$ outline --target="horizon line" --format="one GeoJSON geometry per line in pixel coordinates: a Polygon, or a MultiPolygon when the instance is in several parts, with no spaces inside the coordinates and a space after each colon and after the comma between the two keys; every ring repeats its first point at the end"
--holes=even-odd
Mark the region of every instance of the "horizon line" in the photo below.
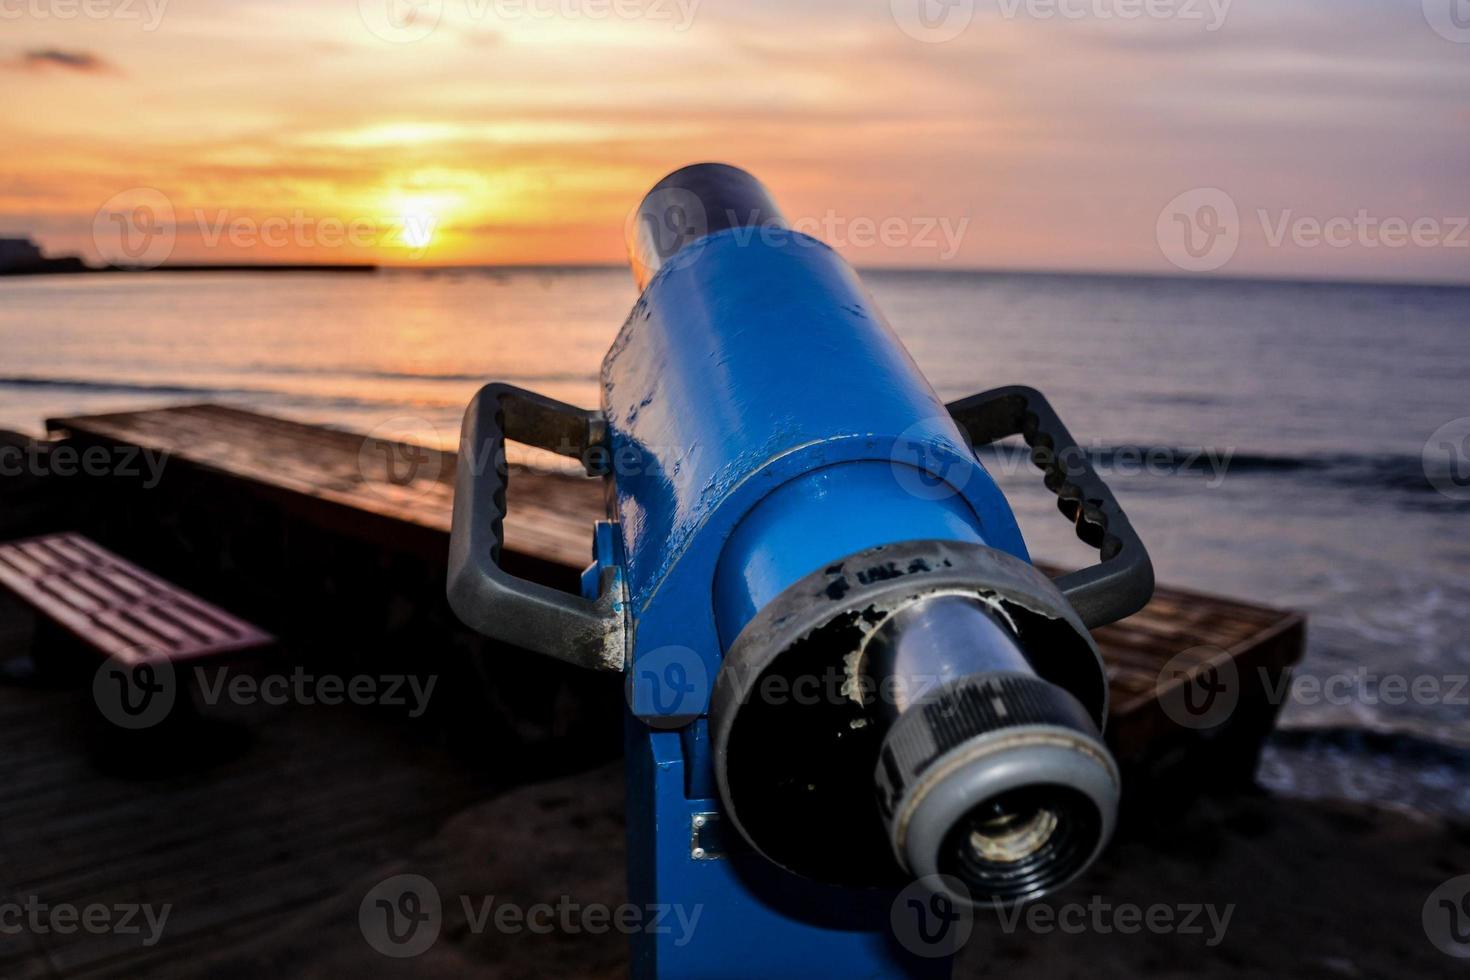
{"type": "MultiPolygon", "coordinates": [[[[1024,276],[1060,278],[1150,279],[1167,281],[1361,286],[1388,286],[1430,288],[1470,288],[1470,278],[1462,280],[1284,275],[1277,276],[1257,273],[1200,273],[1095,269],[1001,267],[991,266],[925,266],[854,264],[859,273],[1024,276]]],[[[251,271],[251,267],[267,270],[281,267],[310,272],[315,266],[325,270],[356,267],[388,272],[504,271],[511,272],[559,271],[576,272],[627,270],[627,264],[618,262],[466,263],[436,265],[374,262],[352,263],[274,263],[234,262],[219,264],[222,271],[251,271]]],[[[211,263],[178,263],[191,269],[207,271],[211,263]]]]}

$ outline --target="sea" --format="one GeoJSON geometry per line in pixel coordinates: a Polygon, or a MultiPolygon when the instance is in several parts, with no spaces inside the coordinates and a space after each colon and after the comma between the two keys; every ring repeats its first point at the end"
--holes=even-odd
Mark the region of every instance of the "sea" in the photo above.
{"type": "MultiPolygon", "coordinates": [[[[1108,480],[1144,539],[1161,582],[1301,610],[1309,616],[1308,642],[1258,774],[1266,788],[1302,797],[1356,799],[1432,814],[1470,816],[1470,289],[1453,287],[872,269],[862,277],[934,387],[946,400],[1017,382],[1043,389],[1108,480]]],[[[225,403],[355,431],[385,431],[452,447],[466,401],[485,380],[509,381],[575,404],[596,406],[598,365],[637,295],[629,274],[619,268],[384,270],[371,275],[208,273],[31,277],[0,280],[0,428],[40,433],[44,418],[206,401],[225,403]]],[[[1037,558],[1075,564],[1089,560],[1024,458],[1003,452],[990,460],[1037,558]]]]}

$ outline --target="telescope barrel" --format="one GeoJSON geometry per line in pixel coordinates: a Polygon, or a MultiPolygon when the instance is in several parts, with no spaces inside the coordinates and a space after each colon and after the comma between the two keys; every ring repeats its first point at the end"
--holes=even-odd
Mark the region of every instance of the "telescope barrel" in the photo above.
{"type": "MultiPolygon", "coordinates": [[[[1095,648],[1063,596],[1029,564],[1012,513],[960,430],[846,263],[824,243],[789,229],[769,194],[751,175],[720,163],[679,169],[654,185],[627,229],[632,267],[643,296],[603,368],[609,423],[653,466],[617,481],[625,512],[643,523],[672,514],[670,525],[627,539],[632,590],[655,610],[670,552],[708,540],[716,651],[708,670],[718,673],[709,711],[717,779],[727,812],[749,842],[777,864],[819,880],[871,885],[901,874],[932,879],[959,900],[998,905],[1036,897],[1074,877],[1104,845],[1117,805],[1117,771],[1100,737],[1106,688],[1095,648]],[[836,674],[838,694],[815,704],[769,701],[759,685],[775,680],[796,690],[818,673],[836,674]],[[714,532],[722,500],[750,493],[727,530],[714,532]],[[779,236],[741,230],[783,228],[779,236]]],[[[657,713],[650,689],[634,670],[634,712],[657,713]]],[[[660,616],[643,616],[643,636],[663,636],[660,616]]],[[[667,628],[688,633],[689,616],[670,610],[667,628]]]]}

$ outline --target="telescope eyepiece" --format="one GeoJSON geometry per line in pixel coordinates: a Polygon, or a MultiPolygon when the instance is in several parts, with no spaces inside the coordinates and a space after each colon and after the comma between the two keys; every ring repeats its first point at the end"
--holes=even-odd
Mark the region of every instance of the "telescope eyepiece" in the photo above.
{"type": "Polygon", "coordinates": [[[1118,803],[1119,781],[1116,768],[1090,716],[1073,695],[1031,673],[975,673],[953,682],[898,716],[884,738],[875,775],[880,807],[898,860],[914,877],[942,876],[962,882],[968,893],[950,897],[981,906],[1002,906],[1037,898],[1066,884],[1092,862],[1110,835],[1118,803]]]}

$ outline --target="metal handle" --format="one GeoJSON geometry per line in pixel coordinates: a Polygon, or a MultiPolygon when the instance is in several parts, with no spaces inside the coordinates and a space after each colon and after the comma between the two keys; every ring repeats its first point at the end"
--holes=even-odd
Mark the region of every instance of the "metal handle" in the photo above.
{"type": "Polygon", "coordinates": [[[1044,484],[1058,496],[1058,509],[1073,521],[1079,538],[1100,551],[1100,563],[1060,576],[1055,582],[1089,629],[1117,621],[1141,609],[1153,595],[1154,581],[1150,557],[1115,498],[1041,392],[1025,386],[1007,386],[964,398],[946,406],[952,417],[967,431],[973,445],[980,446],[1014,435],[1021,435],[1031,449],[1031,460],[1044,471],[1044,484]]]}
{"type": "Polygon", "coordinates": [[[604,471],[601,460],[592,459],[605,441],[606,424],[600,413],[577,408],[507,384],[493,383],[482,388],[468,406],[462,430],[454,499],[447,594],[451,607],[465,624],[488,637],[589,668],[619,671],[623,669],[625,650],[623,583],[616,569],[604,569],[597,598],[587,599],[511,575],[500,567],[508,475],[504,446],[507,439],[582,460],[592,476],[604,471]]]}

